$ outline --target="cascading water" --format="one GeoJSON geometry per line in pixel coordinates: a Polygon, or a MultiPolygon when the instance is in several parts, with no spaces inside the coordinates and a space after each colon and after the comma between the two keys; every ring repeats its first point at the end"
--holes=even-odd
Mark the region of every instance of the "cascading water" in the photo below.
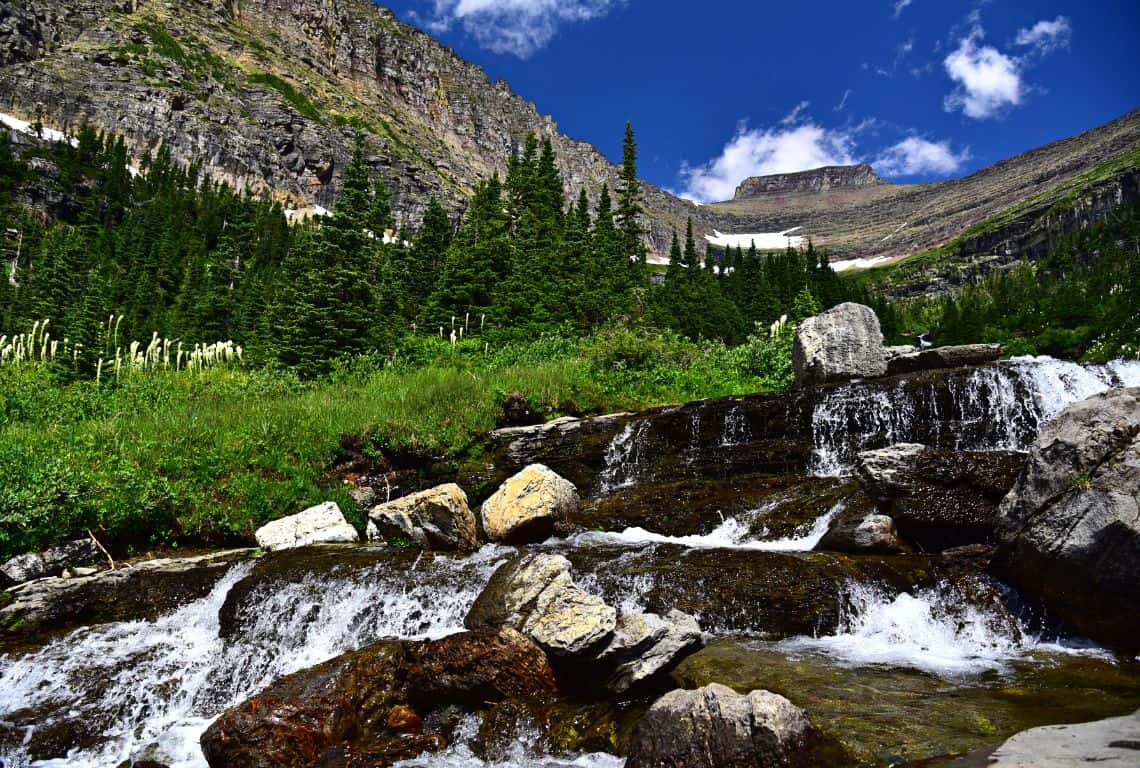
{"type": "Polygon", "coordinates": [[[970,603],[960,591],[945,583],[933,588],[893,596],[872,585],[848,583],[841,598],[840,626],[837,633],[829,636],[792,638],[778,643],[777,647],[793,655],[808,652],[821,654],[842,665],[908,667],[949,679],[1007,669],[1010,663],[1038,653],[1074,653],[1106,655],[1097,649],[1042,642],[1028,633],[1010,616],[1004,616],[970,603]]]}
{"type": "Polygon", "coordinates": [[[638,472],[644,446],[644,439],[650,428],[650,421],[641,420],[628,423],[618,435],[612,440],[605,453],[605,466],[599,477],[599,491],[603,496],[620,489],[634,485],[639,480],[638,472]]]}
{"type": "Polygon", "coordinates": [[[734,406],[726,412],[724,428],[721,440],[721,445],[726,447],[744,444],[752,440],[751,429],[746,419],[744,411],[738,406],[734,406]]]}
{"type": "Polygon", "coordinates": [[[1140,361],[1117,361],[1104,365],[1084,366],[1047,357],[1024,357],[973,370],[966,378],[950,378],[946,383],[946,406],[936,387],[919,388],[902,381],[888,389],[871,380],[828,390],[812,410],[813,453],[809,470],[817,476],[842,476],[850,471],[858,452],[902,442],[921,442],[961,450],[1024,450],[1034,441],[1042,426],[1069,405],[1113,387],[1140,385],[1140,361]]]}
{"type": "MultiPolygon", "coordinates": [[[[404,571],[382,562],[351,574],[335,572],[255,589],[239,613],[237,632],[227,640],[220,637],[219,611],[233,587],[251,571],[248,564],[233,566],[207,596],[153,622],[126,622],[81,630],[21,659],[0,658],[0,721],[27,710],[35,713],[36,728],[59,726],[92,731],[99,745],[61,759],[30,763],[50,768],[102,768],[142,754],[176,768],[197,768],[206,765],[197,742],[201,733],[223,709],[237,704],[276,679],[382,638],[435,638],[462,630],[463,617],[493,570],[510,555],[510,550],[489,546],[467,559],[429,558],[404,571]]],[[[8,765],[30,764],[26,752],[19,748],[5,760],[8,765]]]]}

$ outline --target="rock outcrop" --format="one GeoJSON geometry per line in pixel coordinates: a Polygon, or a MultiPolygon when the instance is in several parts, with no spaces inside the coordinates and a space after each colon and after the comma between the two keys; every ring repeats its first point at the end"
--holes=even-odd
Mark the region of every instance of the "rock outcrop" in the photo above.
{"type": "Polygon", "coordinates": [[[338,505],[334,502],[326,502],[293,515],[270,522],[257,530],[255,536],[258,546],[270,551],[320,544],[341,543],[353,543],[358,541],[357,531],[346,521],[338,505]]]}
{"type": "Polygon", "coordinates": [[[565,529],[567,522],[578,510],[579,498],[577,490],[573,484],[543,464],[533,464],[510,478],[489,498],[483,504],[481,510],[483,527],[489,540],[507,543],[522,543],[545,540],[558,529],[565,529]]]}
{"type": "Polygon", "coordinates": [[[1020,478],[999,507],[1006,527],[999,567],[1022,589],[1041,599],[1049,609],[1087,637],[1131,651],[1140,650],[1140,633],[1136,633],[1136,616],[1140,614],[1140,431],[1140,387],[1106,392],[1069,406],[1044,428],[1032,449],[1020,478]]]}
{"type": "Polygon", "coordinates": [[[827,166],[801,172],[751,177],[744,180],[736,189],[735,196],[736,200],[770,195],[809,194],[841,189],[852,189],[890,184],[875,173],[871,166],[863,164],[840,166],[827,166]]]}
{"type": "Polygon", "coordinates": [[[872,308],[847,301],[819,315],[802,321],[797,328],[793,349],[793,364],[796,386],[801,387],[883,376],[887,373],[886,355],[879,321],[872,308]]]}
{"type": "Polygon", "coordinates": [[[426,731],[424,716],[450,706],[477,706],[506,699],[547,699],[558,691],[557,681],[545,655],[535,645],[511,629],[494,632],[469,632],[430,642],[381,642],[284,678],[216,720],[201,737],[202,749],[210,768],[310,768],[317,765],[356,765],[383,766],[447,746],[442,734],[426,731]]]}
{"type": "Polygon", "coordinates": [[[1140,710],[1129,715],[1085,723],[1045,726],[1024,731],[1011,737],[988,757],[988,768],[1070,768],[1083,765],[1094,765],[1106,768],[1123,768],[1140,764],[1140,710]]]}
{"type": "Polygon", "coordinates": [[[642,687],[666,674],[689,654],[698,650],[703,644],[701,629],[695,618],[680,611],[673,610],[662,616],[655,614],[625,614],[619,617],[612,639],[590,662],[606,675],[605,687],[612,693],[622,695],[642,687]]]}
{"type": "Polygon", "coordinates": [[[813,751],[818,736],[805,712],[783,697],[764,690],[753,691],[746,695],[738,694],[728,687],[714,683],[693,691],[678,690],[668,693],[652,705],[634,732],[626,768],[806,768],[815,764],[813,751]]]}
{"type": "Polygon", "coordinates": [[[478,547],[477,521],[469,508],[466,493],[457,484],[446,484],[373,507],[368,514],[371,525],[368,532],[371,540],[387,540],[395,538],[410,539],[425,550],[458,551],[472,551],[478,547]]]}
{"type": "Polygon", "coordinates": [[[79,566],[87,565],[98,560],[102,556],[98,547],[91,538],[73,540],[39,553],[28,553],[11,558],[0,566],[0,587],[7,587],[40,578],[59,575],[67,569],[79,566]]]}
{"type": "Polygon", "coordinates": [[[893,519],[900,537],[923,551],[934,552],[974,544],[995,544],[1001,523],[998,505],[1014,484],[1025,462],[1025,454],[1017,451],[957,451],[931,448],[918,444],[898,444],[886,448],[861,452],[856,463],[856,474],[866,493],[874,499],[879,510],[893,519]]]}
{"type": "Polygon", "coordinates": [[[564,556],[538,553],[522,555],[496,570],[466,616],[465,625],[468,629],[488,629],[505,627],[517,630],[531,639],[548,652],[558,656],[576,656],[595,649],[607,640],[616,627],[617,612],[600,598],[586,592],[573,583],[570,562],[564,556]]]}
{"type": "Polygon", "coordinates": [[[887,374],[892,375],[908,373],[924,370],[982,365],[996,361],[1004,354],[1005,348],[1000,344],[972,344],[929,348],[925,350],[889,356],[887,374]]]}

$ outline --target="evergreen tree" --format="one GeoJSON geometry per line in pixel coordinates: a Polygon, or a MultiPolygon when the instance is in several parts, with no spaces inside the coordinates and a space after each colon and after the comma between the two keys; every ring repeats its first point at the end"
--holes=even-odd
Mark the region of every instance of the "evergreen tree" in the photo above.
{"type": "Polygon", "coordinates": [[[632,265],[633,271],[632,282],[637,283],[644,279],[644,268],[646,253],[643,237],[644,233],[640,221],[643,210],[641,203],[641,189],[637,171],[637,147],[632,124],[627,122],[623,144],[623,156],[621,165],[616,216],[616,224],[621,235],[624,254],[632,265]]]}

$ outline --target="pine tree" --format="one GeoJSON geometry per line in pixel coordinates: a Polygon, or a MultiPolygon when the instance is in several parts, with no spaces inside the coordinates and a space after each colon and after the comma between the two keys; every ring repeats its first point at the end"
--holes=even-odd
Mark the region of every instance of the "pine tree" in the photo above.
{"type": "Polygon", "coordinates": [[[632,124],[627,122],[623,144],[623,157],[621,166],[616,215],[617,228],[621,234],[624,253],[633,266],[635,283],[643,278],[646,251],[643,238],[644,232],[640,223],[640,217],[644,211],[641,205],[641,189],[637,171],[637,147],[632,124]]]}

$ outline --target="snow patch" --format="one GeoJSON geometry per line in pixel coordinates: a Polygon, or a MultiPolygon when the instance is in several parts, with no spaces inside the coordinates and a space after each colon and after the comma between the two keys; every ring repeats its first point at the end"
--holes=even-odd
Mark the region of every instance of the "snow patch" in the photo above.
{"type": "Polygon", "coordinates": [[[842,261],[834,261],[830,262],[831,269],[837,273],[853,269],[866,269],[881,265],[890,261],[893,257],[883,256],[878,257],[866,258],[859,258],[842,261]]]}
{"type": "Polygon", "coordinates": [[[712,246],[748,249],[754,244],[757,249],[761,251],[781,250],[787,247],[797,248],[803,245],[805,238],[801,236],[794,236],[789,234],[802,228],[794,227],[783,232],[765,233],[726,234],[714,230],[713,235],[706,235],[705,238],[712,246]]]}
{"type": "Polygon", "coordinates": [[[40,131],[35,130],[31,123],[4,113],[0,113],[0,123],[17,132],[51,141],[60,141],[65,142],[74,147],[78,146],[78,140],[58,130],[46,127],[41,127],[40,131]]]}

